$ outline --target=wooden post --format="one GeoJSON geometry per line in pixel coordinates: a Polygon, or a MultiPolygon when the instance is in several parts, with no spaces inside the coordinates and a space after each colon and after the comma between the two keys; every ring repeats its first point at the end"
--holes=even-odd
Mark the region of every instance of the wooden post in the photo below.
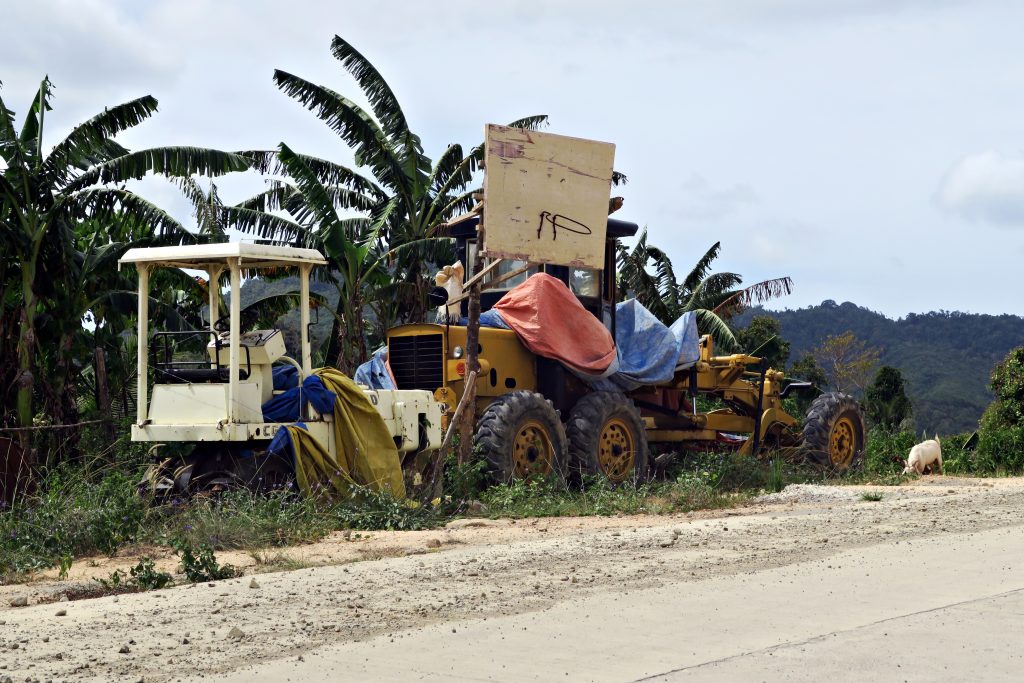
{"type": "Polygon", "coordinates": [[[471,287],[469,296],[466,351],[466,376],[463,400],[466,404],[459,426],[460,442],[457,460],[460,465],[469,461],[472,455],[472,440],[476,419],[476,413],[475,406],[476,402],[477,378],[480,368],[478,355],[479,343],[480,315],[480,284],[475,284],[471,287]]]}
{"type": "MultiPolygon", "coordinates": [[[[459,426],[460,442],[457,460],[460,465],[469,461],[472,456],[472,440],[476,419],[476,377],[480,372],[479,355],[480,305],[481,282],[477,281],[470,286],[468,310],[466,354],[466,375],[467,379],[464,394],[467,405],[459,426]],[[468,382],[471,376],[474,378],[473,383],[468,382]]],[[[481,211],[477,235],[477,250],[472,272],[481,273],[483,269],[483,259],[482,252],[484,241],[484,212],[481,211]]]]}
{"type": "MultiPolygon", "coordinates": [[[[461,426],[461,418],[469,400],[475,401],[475,393],[471,396],[465,391],[453,414],[447,430],[440,446],[434,455],[431,467],[431,480],[424,490],[428,493],[425,502],[440,497],[443,493],[442,489],[444,462],[454,434],[461,426]]],[[[474,386],[478,374],[470,372],[467,376],[466,381],[474,386]]]]}

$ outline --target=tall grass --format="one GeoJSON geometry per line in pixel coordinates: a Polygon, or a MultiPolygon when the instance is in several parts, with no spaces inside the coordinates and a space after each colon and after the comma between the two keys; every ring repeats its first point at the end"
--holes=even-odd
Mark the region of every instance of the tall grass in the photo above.
{"type": "MultiPolygon", "coordinates": [[[[966,433],[940,436],[944,468],[946,474],[982,476],[1018,475],[1024,473],[1024,428],[991,428],[981,430],[973,447],[967,447],[973,433],[966,433]]],[[[906,460],[912,447],[922,438],[908,431],[892,433],[876,428],[869,432],[866,446],[864,474],[884,477],[897,475],[902,472],[906,460]]]]}

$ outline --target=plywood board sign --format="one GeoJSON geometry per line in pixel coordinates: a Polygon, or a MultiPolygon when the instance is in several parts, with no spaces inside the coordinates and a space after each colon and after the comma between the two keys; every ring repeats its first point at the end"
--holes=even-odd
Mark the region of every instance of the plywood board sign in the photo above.
{"type": "Polygon", "coordinates": [[[540,133],[490,124],[485,131],[484,227],[483,248],[487,256],[582,267],[603,268],[608,209],[614,156],[614,144],[544,133],[540,133]]]}

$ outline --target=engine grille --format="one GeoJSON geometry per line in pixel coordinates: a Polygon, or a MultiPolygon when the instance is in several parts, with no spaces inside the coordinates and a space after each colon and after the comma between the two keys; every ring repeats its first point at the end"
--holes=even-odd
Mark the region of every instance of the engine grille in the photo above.
{"type": "Polygon", "coordinates": [[[395,337],[389,338],[389,363],[399,389],[424,389],[432,392],[443,386],[443,340],[440,334],[395,337]]]}

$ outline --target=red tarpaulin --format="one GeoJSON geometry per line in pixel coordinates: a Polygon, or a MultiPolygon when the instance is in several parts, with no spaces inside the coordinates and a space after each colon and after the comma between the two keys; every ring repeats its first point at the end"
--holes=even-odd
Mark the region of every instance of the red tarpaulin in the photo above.
{"type": "Polygon", "coordinates": [[[518,336],[524,345],[536,355],[557,360],[581,374],[596,376],[604,375],[616,359],[616,347],[611,334],[595,316],[586,310],[563,282],[547,274],[540,273],[532,276],[524,283],[512,289],[493,306],[503,320],[518,336]]]}

